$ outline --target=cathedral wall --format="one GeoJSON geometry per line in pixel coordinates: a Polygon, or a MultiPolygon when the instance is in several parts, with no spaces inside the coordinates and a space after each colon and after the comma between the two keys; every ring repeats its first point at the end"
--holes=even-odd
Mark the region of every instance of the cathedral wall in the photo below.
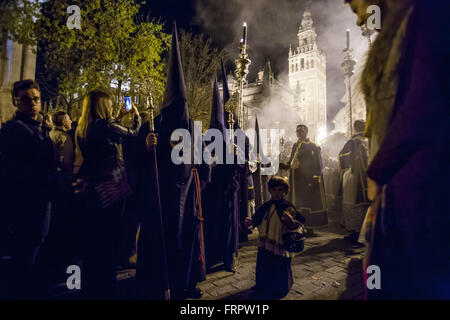
{"type": "Polygon", "coordinates": [[[11,91],[13,83],[20,80],[29,79],[35,79],[36,61],[36,56],[33,52],[31,47],[26,47],[16,42],[8,43],[6,55],[7,58],[2,60],[0,63],[2,66],[0,69],[1,73],[0,74],[0,121],[4,122],[10,119],[13,115],[15,111],[15,108],[12,103],[11,91]]]}

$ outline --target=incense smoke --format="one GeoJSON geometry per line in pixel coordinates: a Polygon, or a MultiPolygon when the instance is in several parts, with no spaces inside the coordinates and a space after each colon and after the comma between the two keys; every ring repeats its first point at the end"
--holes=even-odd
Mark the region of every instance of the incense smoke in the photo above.
{"type": "MultiPolygon", "coordinates": [[[[212,37],[217,45],[224,48],[233,60],[237,58],[239,41],[242,37],[242,24],[245,20],[248,25],[248,31],[249,57],[252,61],[250,68],[249,82],[254,82],[258,71],[262,69],[266,61],[270,60],[276,78],[287,85],[288,59],[289,46],[291,43],[294,50],[298,44],[298,30],[306,4],[304,0],[213,0],[198,0],[196,11],[197,22],[205,33],[212,37]]],[[[351,30],[351,46],[354,50],[353,55],[360,65],[368,48],[368,40],[361,36],[361,30],[356,24],[357,17],[342,0],[316,0],[310,3],[310,9],[318,37],[318,47],[327,54],[327,94],[328,122],[330,124],[338,110],[343,107],[341,100],[345,93],[344,77],[341,66],[344,56],[343,50],[346,45],[346,28],[351,30]]],[[[262,112],[263,119],[259,119],[262,124],[272,121],[273,113],[269,112],[262,112]]],[[[276,98],[262,104],[268,111],[273,109],[276,98]]],[[[294,119],[276,119],[287,125],[293,125],[294,119]]]]}

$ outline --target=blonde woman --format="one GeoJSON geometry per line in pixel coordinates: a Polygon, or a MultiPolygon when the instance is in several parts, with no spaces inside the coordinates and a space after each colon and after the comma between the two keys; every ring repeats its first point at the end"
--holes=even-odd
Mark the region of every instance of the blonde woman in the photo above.
{"type": "Polygon", "coordinates": [[[101,91],[92,91],[84,99],[82,112],[76,132],[76,143],[83,160],[78,173],[84,189],[82,198],[84,203],[86,216],[86,245],[84,249],[84,263],[82,271],[82,288],[87,298],[106,299],[114,297],[114,288],[116,276],[117,245],[120,220],[123,213],[124,201],[130,194],[130,189],[127,182],[121,149],[121,140],[125,137],[136,136],[141,125],[141,118],[134,104],[131,111],[134,115],[134,122],[131,128],[124,127],[117,121],[127,113],[124,105],[119,111],[116,117],[113,117],[112,101],[108,93],[101,91]]]}

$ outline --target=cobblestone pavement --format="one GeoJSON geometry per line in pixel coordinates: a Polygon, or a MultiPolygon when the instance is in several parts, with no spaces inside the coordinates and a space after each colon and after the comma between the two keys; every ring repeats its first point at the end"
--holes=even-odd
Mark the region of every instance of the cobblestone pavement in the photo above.
{"type": "MultiPolygon", "coordinates": [[[[339,227],[336,219],[330,218],[330,227],[314,231],[314,235],[305,239],[305,250],[294,257],[292,261],[292,268],[294,284],[287,296],[282,300],[352,300],[363,299],[363,286],[362,259],[364,248],[354,248],[348,240],[344,240],[345,230],[339,227]]],[[[251,287],[255,286],[255,271],[257,251],[257,233],[255,230],[248,242],[241,244],[236,266],[237,270],[235,274],[223,271],[218,271],[209,273],[206,280],[198,285],[204,293],[202,300],[215,300],[219,299],[234,300],[245,300],[250,299],[251,287]]]]}
{"type": "MultiPolygon", "coordinates": [[[[306,238],[305,243],[305,250],[293,258],[292,265],[294,284],[287,296],[282,300],[335,300],[339,299],[348,300],[363,299],[362,259],[364,248],[355,249],[349,241],[342,238],[347,232],[338,226],[337,219],[329,214],[329,227],[319,230],[315,230],[313,236],[306,238]]],[[[249,241],[241,244],[236,266],[238,271],[234,274],[221,270],[217,270],[209,273],[206,280],[198,285],[204,293],[201,300],[250,300],[251,289],[255,284],[255,273],[257,250],[257,231],[249,236],[249,241]]],[[[134,299],[134,284],[135,269],[118,271],[117,278],[119,282],[118,299],[134,299]]],[[[77,299],[78,295],[65,290],[65,283],[60,283],[61,291],[55,298],[60,299],[77,299]]]]}

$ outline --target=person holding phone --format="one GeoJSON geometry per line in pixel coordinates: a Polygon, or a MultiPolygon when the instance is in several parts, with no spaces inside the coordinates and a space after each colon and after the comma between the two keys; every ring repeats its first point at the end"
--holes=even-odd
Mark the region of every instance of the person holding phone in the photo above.
{"type": "MultiPolygon", "coordinates": [[[[122,153],[122,138],[136,136],[141,126],[141,118],[137,109],[131,101],[131,111],[134,115],[134,122],[131,128],[123,126],[118,121],[129,112],[125,103],[118,111],[116,117],[113,116],[112,100],[109,94],[103,91],[92,91],[84,99],[82,113],[76,133],[76,145],[83,160],[79,172],[80,178],[77,182],[75,192],[81,195],[85,206],[86,218],[86,243],[84,251],[84,260],[82,286],[86,298],[93,299],[110,299],[114,297],[114,290],[116,278],[117,250],[121,218],[123,214],[124,201],[131,193],[127,180],[122,153]]],[[[149,138],[147,143],[156,145],[156,139],[149,138]]]]}
{"type": "Polygon", "coordinates": [[[132,105],[131,98],[132,97],[126,96],[124,98],[125,109],[126,111],[130,111],[132,109],[132,105]]]}

